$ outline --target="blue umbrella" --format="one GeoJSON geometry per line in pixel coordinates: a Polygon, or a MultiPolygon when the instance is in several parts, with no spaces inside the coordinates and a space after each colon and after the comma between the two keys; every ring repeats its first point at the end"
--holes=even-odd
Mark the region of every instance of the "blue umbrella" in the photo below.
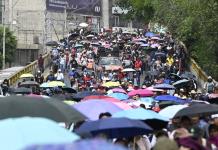
{"type": "Polygon", "coordinates": [[[110,143],[102,139],[87,139],[85,140],[78,141],[74,143],[65,144],[55,145],[38,145],[29,147],[24,150],[128,150],[120,145],[118,145],[111,143],[110,143]]]}
{"type": "Polygon", "coordinates": [[[82,91],[84,92],[78,92],[77,94],[73,95],[73,97],[72,98],[76,100],[80,100],[86,97],[86,96],[97,95],[103,95],[103,94],[96,92],[86,91],[82,91]]]}
{"type": "Polygon", "coordinates": [[[126,118],[105,118],[107,119],[102,119],[97,121],[87,122],[86,122],[79,127],[75,132],[81,135],[89,135],[96,136],[100,134],[104,134],[107,135],[108,138],[126,138],[135,136],[140,135],[148,134],[148,133],[152,132],[152,128],[150,127],[146,124],[140,121],[126,118]]]}
{"type": "Polygon", "coordinates": [[[0,123],[0,133],[1,131],[0,138],[1,140],[0,149],[5,150],[19,150],[31,145],[36,144],[42,145],[45,144],[54,144],[69,143],[79,139],[80,138],[76,134],[72,133],[65,129],[61,127],[56,123],[50,120],[41,118],[37,118],[23,117],[24,118],[13,119],[9,119],[1,120],[0,123]]]}
{"type": "Polygon", "coordinates": [[[153,87],[156,89],[161,89],[172,90],[176,88],[172,85],[163,83],[164,84],[158,84],[153,87]]]}
{"type": "Polygon", "coordinates": [[[108,96],[121,100],[126,100],[130,97],[129,96],[123,93],[112,93],[108,95],[108,96]]]}
{"type": "Polygon", "coordinates": [[[171,101],[179,103],[185,103],[185,100],[183,100],[175,96],[167,95],[159,95],[161,96],[157,96],[156,95],[155,100],[160,101],[171,101]]]}
{"type": "Polygon", "coordinates": [[[150,126],[154,129],[160,129],[166,127],[168,123],[169,119],[160,115],[157,113],[153,111],[144,109],[142,108],[139,108],[135,109],[131,109],[118,112],[113,115],[114,118],[118,118],[123,117],[131,119],[139,120],[143,120],[144,121],[150,126]]]}
{"type": "Polygon", "coordinates": [[[156,35],[152,32],[146,32],[145,36],[148,37],[152,37],[156,35]]]}

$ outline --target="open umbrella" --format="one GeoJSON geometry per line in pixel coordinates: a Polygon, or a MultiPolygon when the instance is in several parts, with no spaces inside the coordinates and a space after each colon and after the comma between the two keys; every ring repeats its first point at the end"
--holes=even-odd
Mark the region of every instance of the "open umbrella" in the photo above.
{"type": "Polygon", "coordinates": [[[43,88],[48,88],[53,86],[49,86],[47,82],[45,82],[41,84],[40,87],[43,88]]]}
{"type": "Polygon", "coordinates": [[[133,90],[128,93],[128,96],[133,97],[131,96],[140,95],[142,97],[154,96],[153,95],[155,94],[151,91],[146,89],[139,89],[137,90],[133,90]]]}
{"type": "Polygon", "coordinates": [[[164,109],[160,110],[159,114],[167,118],[172,119],[178,111],[189,106],[185,105],[173,105],[171,106],[165,107],[164,109]]]}
{"type": "Polygon", "coordinates": [[[69,87],[62,87],[62,90],[68,93],[76,93],[78,92],[74,89],[69,87]]]}
{"type": "Polygon", "coordinates": [[[86,36],[88,38],[93,38],[95,36],[91,34],[86,36]]]}
{"type": "Polygon", "coordinates": [[[122,93],[127,94],[127,93],[124,89],[120,88],[115,88],[110,90],[114,93],[122,93]]]}
{"type": "Polygon", "coordinates": [[[94,95],[99,96],[104,94],[102,94],[97,92],[85,91],[81,91],[83,92],[79,92],[74,95],[73,96],[72,98],[76,100],[80,100],[88,96],[93,96],[94,95]]]}
{"type": "Polygon", "coordinates": [[[50,81],[52,82],[48,82],[48,86],[51,87],[60,87],[58,86],[62,87],[66,86],[65,83],[64,83],[60,81],[50,81]]]}
{"type": "Polygon", "coordinates": [[[30,86],[38,86],[39,84],[37,82],[33,81],[24,81],[26,82],[22,82],[20,85],[21,87],[30,86]]]}
{"type": "Polygon", "coordinates": [[[32,89],[31,88],[19,87],[20,88],[16,88],[13,92],[13,93],[18,94],[28,94],[32,93],[32,89]]]}
{"type": "Polygon", "coordinates": [[[74,47],[77,48],[85,46],[81,44],[76,44],[74,47]]]}
{"type": "Polygon", "coordinates": [[[85,101],[91,99],[110,99],[110,98],[114,99],[114,98],[104,95],[89,95],[91,96],[87,96],[82,99],[82,101],[85,101]]]}
{"type": "Polygon", "coordinates": [[[90,101],[86,101],[80,102],[72,106],[74,108],[83,114],[89,118],[87,119],[93,120],[97,120],[99,119],[99,115],[102,113],[108,112],[112,114],[119,111],[124,110],[122,109],[116,105],[110,102],[99,100],[88,100],[90,101]]]}
{"type": "Polygon", "coordinates": [[[84,22],[82,23],[80,23],[79,26],[82,27],[88,27],[88,24],[84,22]]]}
{"type": "Polygon", "coordinates": [[[145,36],[148,37],[152,37],[156,35],[152,32],[146,32],[145,36]]]}
{"type": "Polygon", "coordinates": [[[121,71],[123,72],[135,72],[137,70],[130,68],[126,68],[121,71]]]}
{"type": "Polygon", "coordinates": [[[102,86],[107,87],[116,87],[120,86],[120,83],[118,82],[114,82],[110,81],[108,82],[107,82],[103,84],[102,85],[102,86]]]}
{"type": "Polygon", "coordinates": [[[194,104],[196,105],[192,105],[188,107],[182,109],[176,113],[174,117],[190,116],[201,115],[201,116],[204,115],[209,115],[218,113],[218,105],[212,104],[194,104]]]}
{"type": "Polygon", "coordinates": [[[23,74],[19,77],[22,78],[34,78],[33,74],[27,73],[28,74],[23,74]]]}
{"type": "Polygon", "coordinates": [[[55,41],[50,41],[46,43],[46,46],[58,46],[58,43],[55,41]]]}
{"type": "Polygon", "coordinates": [[[176,88],[172,85],[168,84],[158,84],[153,87],[153,88],[157,89],[161,89],[172,90],[176,88]]]}
{"type": "Polygon", "coordinates": [[[160,40],[160,38],[155,36],[150,38],[152,39],[150,40],[160,40]]]}
{"type": "Polygon", "coordinates": [[[169,106],[176,105],[177,105],[181,104],[174,101],[161,101],[159,102],[158,102],[160,109],[163,109],[169,106]]]}
{"type": "Polygon", "coordinates": [[[41,145],[46,144],[55,144],[70,143],[74,141],[79,139],[79,136],[61,127],[56,123],[50,120],[42,118],[36,118],[25,117],[21,118],[0,120],[0,131],[1,132],[0,137],[1,140],[0,149],[5,150],[20,150],[33,145],[37,144],[41,145]]]}
{"type": "Polygon", "coordinates": [[[183,79],[178,81],[177,81],[173,83],[173,87],[174,86],[178,88],[186,86],[189,82],[191,80],[183,79]]]}
{"type": "Polygon", "coordinates": [[[161,96],[156,96],[155,99],[157,101],[174,101],[178,103],[185,103],[186,101],[179,98],[175,96],[167,95],[159,95],[161,96]]]}
{"type": "Polygon", "coordinates": [[[114,116],[113,117],[117,118],[121,118],[123,117],[131,119],[139,120],[143,120],[144,121],[150,126],[154,129],[161,128],[165,128],[168,123],[169,119],[160,115],[157,113],[153,111],[144,109],[142,108],[138,108],[136,109],[124,110],[116,113],[112,115],[114,116]]]}
{"type": "Polygon", "coordinates": [[[21,117],[25,116],[38,117],[48,118],[58,122],[75,122],[80,121],[85,119],[87,118],[75,109],[72,108],[66,104],[58,100],[50,98],[45,99],[41,98],[26,97],[20,96],[7,96],[9,97],[1,98],[0,103],[0,119],[11,118],[21,117]]]}
{"type": "Polygon", "coordinates": [[[29,147],[23,150],[128,150],[120,145],[111,143],[102,139],[84,139],[86,140],[81,140],[73,143],[65,144],[60,144],[56,145],[52,144],[46,145],[36,145],[29,147]]]}
{"type": "Polygon", "coordinates": [[[109,138],[124,138],[133,137],[139,135],[144,135],[149,133],[152,132],[152,128],[140,121],[126,118],[105,118],[107,119],[102,119],[97,121],[87,122],[86,122],[79,127],[76,131],[79,135],[90,135],[95,136],[100,134],[104,134],[109,138]]]}
{"type": "Polygon", "coordinates": [[[121,100],[125,100],[129,98],[129,96],[123,93],[112,93],[108,95],[108,96],[121,100]]]}

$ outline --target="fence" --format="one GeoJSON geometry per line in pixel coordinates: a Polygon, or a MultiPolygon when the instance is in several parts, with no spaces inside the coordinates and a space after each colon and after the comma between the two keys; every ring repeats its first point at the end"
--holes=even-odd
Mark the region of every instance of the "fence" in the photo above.
{"type": "MultiPolygon", "coordinates": [[[[10,85],[15,85],[19,79],[22,74],[29,73],[35,74],[38,69],[38,64],[37,60],[33,62],[25,67],[25,68],[11,76],[10,78],[9,76],[9,81],[10,85]]],[[[50,60],[50,54],[48,53],[44,55],[43,54],[44,62],[44,66],[45,68],[49,66],[50,60]]]]}

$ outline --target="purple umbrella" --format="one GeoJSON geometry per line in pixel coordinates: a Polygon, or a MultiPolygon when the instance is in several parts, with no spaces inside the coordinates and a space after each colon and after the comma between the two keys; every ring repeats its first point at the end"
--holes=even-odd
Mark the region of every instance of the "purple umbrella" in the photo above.
{"type": "Polygon", "coordinates": [[[160,45],[156,43],[157,44],[153,44],[152,43],[151,48],[155,48],[160,46],[160,45]]]}
{"type": "Polygon", "coordinates": [[[113,144],[101,139],[94,139],[90,140],[83,140],[73,143],[57,145],[38,145],[29,147],[23,150],[104,150],[127,150],[127,149],[119,145],[113,144]]]}
{"type": "Polygon", "coordinates": [[[98,100],[92,100],[90,101],[86,101],[80,102],[72,106],[73,107],[80,112],[86,116],[87,116],[88,119],[93,120],[97,120],[99,119],[99,115],[102,113],[108,112],[112,114],[113,114],[124,109],[119,108],[117,105],[110,102],[98,100]]]}

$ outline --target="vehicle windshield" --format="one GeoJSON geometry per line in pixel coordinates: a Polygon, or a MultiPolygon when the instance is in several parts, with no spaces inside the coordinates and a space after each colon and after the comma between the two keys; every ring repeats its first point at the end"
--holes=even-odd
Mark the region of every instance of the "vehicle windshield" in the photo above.
{"type": "Polygon", "coordinates": [[[100,65],[122,65],[121,61],[119,59],[115,58],[102,58],[104,59],[100,59],[99,64],[100,65]]]}

